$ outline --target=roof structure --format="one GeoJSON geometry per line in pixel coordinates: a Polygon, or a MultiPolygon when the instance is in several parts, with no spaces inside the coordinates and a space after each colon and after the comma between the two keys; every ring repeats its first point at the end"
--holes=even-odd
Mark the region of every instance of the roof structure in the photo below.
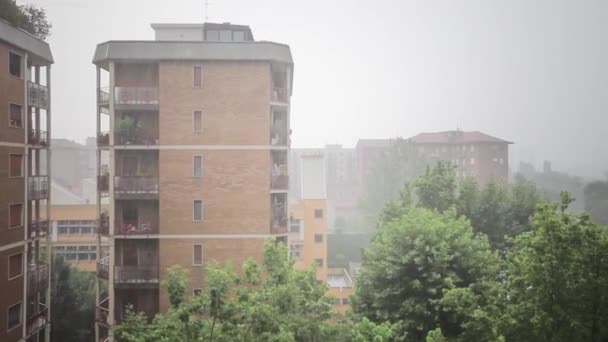
{"type": "Polygon", "coordinates": [[[347,288],[353,286],[352,280],[346,269],[342,268],[329,268],[327,276],[327,283],[330,288],[347,288]]]}
{"type": "Polygon", "coordinates": [[[45,65],[53,62],[52,54],[48,43],[21,29],[13,26],[3,19],[0,19],[0,40],[8,43],[20,49],[27,51],[30,55],[28,61],[33,65],[45,65]]]}
{"type": "Polygon", "coordinates": [[[472,131],[466,132],[456,130],[458,131],[426,132],[420,133],[410,138],[411,141],[418,144],[455,144],[478,143],[493,143],[512,144],[512,142],[505,140],[477,131],[472,131]]]}
{"type": "Polygon", "coordinates": [[[359,139],[356,145],[356,148],[363,147],[375,147],[382,148],[389,147],[392,140],[388,139],[359,139]]]}

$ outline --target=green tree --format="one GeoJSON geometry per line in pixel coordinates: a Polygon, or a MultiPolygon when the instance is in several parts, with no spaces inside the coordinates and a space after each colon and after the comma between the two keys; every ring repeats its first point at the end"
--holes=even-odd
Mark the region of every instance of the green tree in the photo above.
{"type": "Polygon", "coordinates": [[[51,279],[51,319],[52,323],[51,336],[51,341],[72,342],[86,341],[94,339],[94,330],[91,329],[94,326],[95,310],[94,302],[95,298],[95,275],[89,272],[81,271],[64,262],[63,257],[59,255],[54,255],[53,259],[51,279]]]}
{"type": "Polygon", "coordinates": [[[456,184],[455,167],[450,163],[439,161],[432,167],[427,166],[425,174],[416,179],[415,184],[415,191],[419,206],[430,209],[434,209],[440,211],[444,211],[456,204],[456,184]]]}
{"type": "Polygon", "coordinates": [[[43,40],[45,40],[48,36],[52,27],[47,18],[45,9],[30,5],[18,6],[14,0],[0,0],[0,17],[13,25],[22,29],[43,40]]]}
{"type": "Polygon", "coordinates": [[[273,240],[264,245],[264,260],[261,266],[251,260],[245,261],[240,272],[235,272],[230,265],[222,266],[212,263],[206,267],[206,285],[201,294],[186,300],[182,284],[187,283],[188,274],[178,266],[171,267],[170,276],[164,284],[171,296],[172,306],[167,313],[156,316],[151,327],[147,327],[145,317],[141,314],[130,312],[123,324],[116,327],[114,333],[118,340],[127,342],[186,341],[286,341],[350,341],[355,332],[368,336],[374,336],[374,341],[387,341],[391,334],[390,325],[370,324],[359,326],[350,319],[340,324],[329,321],[333,299],[325,295],[327,289],[326,285],[317,283],[315,268],[299,271],[293,269],[293,262],[287,258],[287,248],[273,240]]]}
{"type": "Polygon", "coordinates": [[[591,218],[599,224],[608,225],[608,181],[595,181],[587,184],[584,189],[584,195],[585,209],[591,216],[591,218]]]}
{"type": "Polygon", "coordinates": [[[466,217],[473,221],[477,217],[480,204],[480,192],[478,183],[476,179],[472,177],[465,177],[460,181],[458,189],[458,193],[456,203],[457,210],[458,214],[466,217]]]}
{"type": "Polygon", "coordinates": [[[476,214],[471,219],[475,231],[484,233],[488,238],[492,247],[500,249],[504,249],[505,245],[505,238],[509,231],[510,223],[510,210],[508,198],[508,190],[505,185],[491,179],[486,185],[481,192],[480,197],[479,207],[476,214]]]}
{"type": "Polygon", "coordinates": [[[499,257],[490,250],[489,244],[484,236],[474,234],[469,222],[465,217],[458,217],[455,210],[448,210],[441,213],[423,208],[410,208],[405,215],[382,223],[373,239],[369,248],[364,251],[362,269],[359,274],[353,305],[355,313],[376,322],[388,321],[395,324],[396,337],[410,341],[424,341],[428,331],[440,327],[447,337],[455,337],[462,333],[462,320],[457,316],[443,310],[441,300],[445,291],[458,288],[466,288],[476,294],[483,287],[483,283],[496,277],[499,264],[499,257]]]}
{"type": "Polygon", "coordinates": [[[505,285],[508,297],[507,306],[502,322],[509,322],[502,328],[509,340],[552,341],[603,341],[608,339],[608,233],[606,229],[591,223],[587,214],[575,215],[567,213],[566,209],[573,200],[568,193],[562,193],[562,200],[560,204],[540,204],[532,220],[532,230],[521,234],[513,240],[513,250],[507,255],[508,275],[505,285]]]}

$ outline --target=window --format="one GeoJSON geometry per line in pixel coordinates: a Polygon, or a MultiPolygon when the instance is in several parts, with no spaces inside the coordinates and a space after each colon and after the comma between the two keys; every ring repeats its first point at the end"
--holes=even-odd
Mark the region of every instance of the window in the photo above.
{"type": "Polygon", "coordinates": [[[245,35],[244,31],[233,31],[233,40],[237,42],[246,40],[245,39],[245,35]]]}
{"type": "Polygon", "coordinates": [[[298,219],[293,219],[293,217],[290,221],[290,232],[297,233],[301,232],[300,231],[300,220],[298,219]]]}
{"type": "Polygon", "coordinates": [[[23,126],[22,115],[22,106],[15,104],[10,103],[9,108],[9,127],[20,128],[24,127],[23,126]]]}
{"type": "Polygon", "coordinates": [[[315,258],[315,263],[316,263],[318,267],[323,267],[323,259],[319,258],[317,258],[316,260],[315,258]]]}
{"type": "Polygon", "coordinates": [[[23,175],[23,155],[19,154],[10,154],[9,157],[9,177],[22,177],[23,175]]]}
{"type": "Polygon", "coordinates": [[[7,330],[11,330],[15,328],[20,325],[21,325],[21,319],[22,303],[19,303],[9,307],[8,312],[7,326],[7,330]]]}
{"type": "Polygon", "coordinates": [[[19,203],[20,204],[10,204],[9,207],[9,228],[12,228],[22,226],[22,210],[23,204],[19,203]]]}
{"type": "Polygon", "coordinates": [[[203,131],[202,118],[202,111],[194,111],[193,114],[193,131],[196,132],[201,132],[203,131]]]}
{"type": "Polygon", "coordinates": [[[8,278],[11,279],[21,276],[23,272],[23,256],[22,252],[17,254],[11,255],[8,258],[8,278]]]}
{"type": "Polygon", "coordinates": [[[194,245],[193,248],[193,265],[196,266],[201,266],[203,263],[203,252],[202,245],[194,245]]]}
{"type": "Polygon", "coordinates": [[[317,218],[323,218],[323,210],[321,209],[315,209],[314,213],[314,217],[317,218]]]}
{"type": "Polygon", "coordinates": [[[193,289],[193,294],[194,296],[198,296],[202,294],[202,289],[200,288],[197,288],[193,289]]]}
{"type": "Polygon", "coordinates": [[[206,40],[209,41],[219,41],[219,31],[215,30],[207,30],[206,33],[206,40]]]}
{"type": "Polygon", "coordinates": [[[193,203],[193,221],[202,221],[203,217],[203,205],[202,200],[194,200],[193,203]]]}
{"type": "Polygon", "coordinates": [[[22,66],[21,59],[23,58],[19,55],[11,52],[9,52],[9,71],[10,75],[18,78],[22,78],[22,69],[21,71],[22,66]]]}
{"type": "Polygon", "coordinates": [[[58,227],[58,234],[63,235],[68,234],[68,227],[58,227]]]}
{"type": "Polygon", "coordinates": [[[202,85],[202,67],[200,66],[194,66],[193,69],[193,87],[198,88],[200,88],[202,85]]]}
{"type": "Polygon", "coordinates": [[[202,177],[202,156],[194,156],[193,159],[193,177],[202,177]]]}
{"type": "Polygon", "coordinates": [[[232,31],[230,30],[221,30],[220,33],[220,41],[225,42],[233,41],[232,40],[232,31]]]}
{"type": "Polygon", "coordinates": [[[336,305],[340,305],[341,304],[341,300],[338,298],[336,298],[334,304],[336,305]]]}
{"type": "Polygon", "coordinates": [[[314,237],[314,242],[318,244],[318,243],[322,243],[323,241],[323,235],[321,234],[315,234],[314,237]]]}
{"type": "Polygon", "coordinates": [[[349,305],[349,299],[347,298],[343,298],[342,301],[342,305],[349,305]]]}

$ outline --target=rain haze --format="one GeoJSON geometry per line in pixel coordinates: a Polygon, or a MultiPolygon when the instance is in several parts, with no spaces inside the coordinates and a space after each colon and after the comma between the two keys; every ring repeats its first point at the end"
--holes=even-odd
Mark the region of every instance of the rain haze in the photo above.
{"type": "MultiPolygon", "coordinates": [[[[511,149],[511,169],[516,169],[518,160],[529,161],[538,166],[544,160],[552,160],[554,168],[587,177],[601,177],[608,168],[608,145],[604,140],[608,124],[608,2],[604,1],[306,1],[259,1],[211,0],[208,5],[208,21],[250,25],[256,40],[272,40],[290,45],[295,64],[291,117],[292,147],[315,147],[330,143],[353,146],[359,138],[409,137],[421,132],[461,129],[477,130],[515,142],[511,149]]],[[[91,61],[96,44],[110,40],[154,40],[150,23],[195,23],[205,21],[205,1],[118,1],[35,0],[28,2],[44,7],[53,26],[49,42],[54,51],[53,82],[53,136],[81,141],[95,134],[95,69],[91,61]]]]}

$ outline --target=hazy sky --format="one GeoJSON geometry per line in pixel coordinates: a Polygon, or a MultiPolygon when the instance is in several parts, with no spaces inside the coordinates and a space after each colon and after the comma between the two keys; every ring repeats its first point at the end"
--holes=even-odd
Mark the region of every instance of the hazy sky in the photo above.
{"type": "MultiPolygon", "coordinates": [[[[508,0],[372,1],[209,0],[209,21],[251,25],[256,40],[270,40],[290,44],[295,64],[292,110],[293,147],[321,146],[329,142],[353,146],[359,138],[409,137],[419,132],[455,129],[478,130],[515,142],[512,146],[512,159],[533,161],[537,165],[544,159],[553,160],[554,168],[599,177],[608,167],[608,45],[608,1],[508,0]]],[[[91,61],[96,44],[109,40],[153,40],[152,22],[204,22],[204,0],[30,0],[18,0],[20,4],[30,2],[45,7],[53,27],[50,43],[56,63],[53,67],[53,136],[81,140],[95,133],[95,69],[91,61]]]]}

